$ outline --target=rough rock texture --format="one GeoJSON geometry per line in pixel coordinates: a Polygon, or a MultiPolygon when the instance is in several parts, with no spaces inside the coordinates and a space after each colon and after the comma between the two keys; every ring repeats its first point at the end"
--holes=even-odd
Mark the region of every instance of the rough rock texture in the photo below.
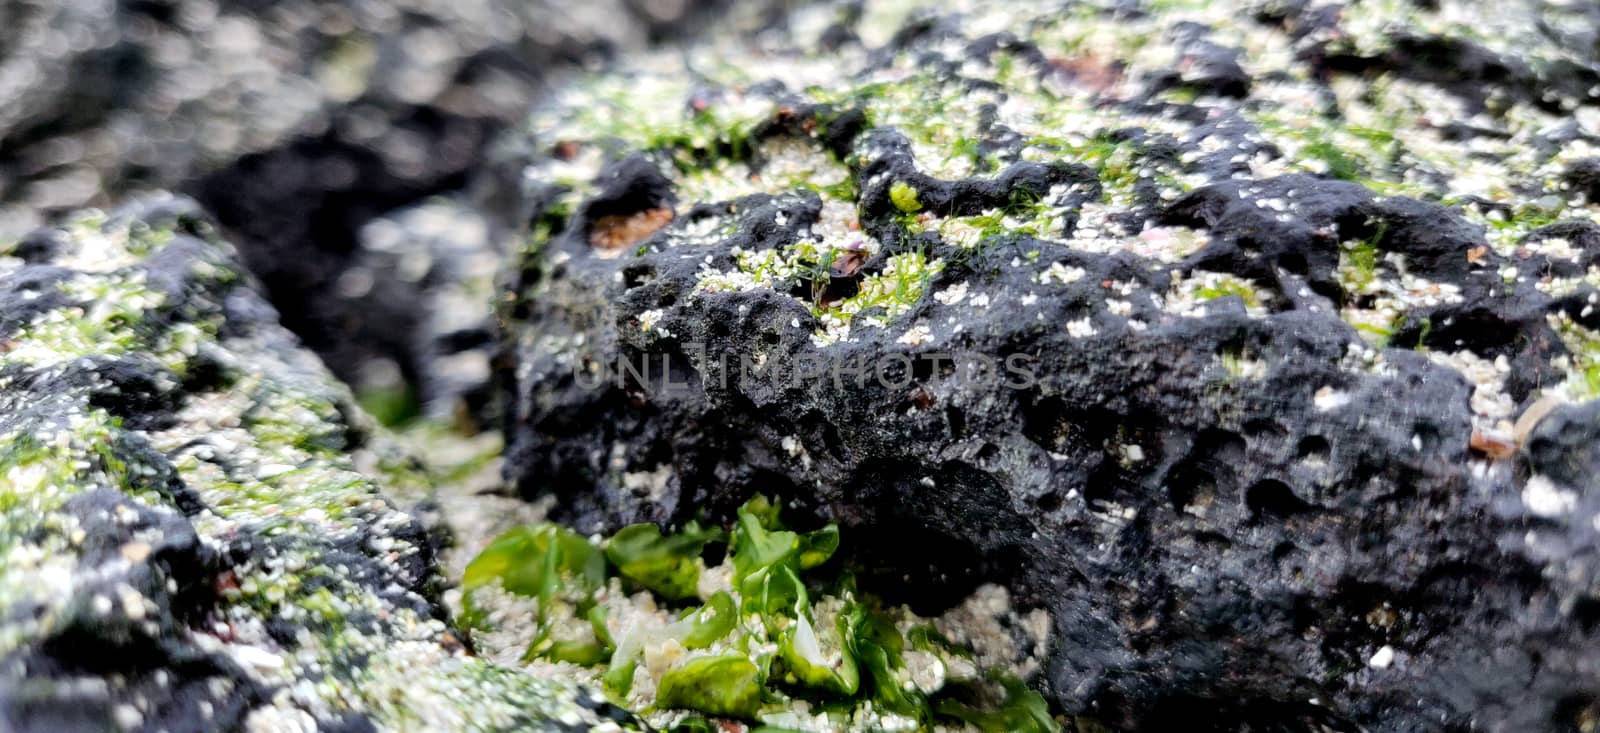
{"type": "Polygon", "coordinates": [[[22,235],[57,214],[84,206],[109,206],[139,191],[184,190],[197,198],[227,230],[288,326],[329,361],[340,378],[355,382],[365,362],[388,358],[426,389],[429,347],[410,350],[373,334],[375,322],[426,319],[423,304],[434,294],[404,280],[388,285],[413,288],[410,298],[375,312],[370,301],[347,298],[337,286],[345,271],[361,269],[360,233],[365,222],[438,193],[459,190],[482,170],[483,152],[497,132],[519,120],[542,84],[574,66],[598,63],[611,54],[686,32],[712,5],[636,0],[572,3],[511,0],[278,0],[14,0],[0,10],[0,242],[22,235]]]}
{"type": "Polygon", "coordinates": [[[469,655],[444,620],[432,548],[419,521],[395,507],[379,490],[422,480],[351,401],[349,392],[283,328],[236,261],[186,199],[149,200],[110,216],[85,215],[61,229],[41,230],[0,252],[0,728],[9,731],[137,731],[618,730],[629,718],[576,686],[490,665],[469,655]]]}
{"type": "MultiPolygon", "coordinates": [[[[545,75],[676,31],[693,16],[686,5],[620,0],[578,6],[493,0],[368,2],[262,2],[251,0],[18,0],[0,8],[0,92],[8,102],[0,115],[0,236],[20,235],[43,214],[110,201],[125,192],[173,187],[244,157],[296,143],[304,147],[297,161],[275,152],[248,170],[303,191],[308,183],[279,168],[323,164],[330,168],[376,166],[396,180],[387,187],[428,186],[434,179],[462,173],[489,124],[516,119],[545,75]]],[[[273,226],[292,219],[278,214],[273,226]]],[[[337,181],[321,181],[333,193],[337,181]]]]}
{"type": "Polygon", "coordinates": [[[965,3],[936,14],[885,1],[798,10],[783,37],[721,38],[571,86],[533,116],[525,186],[529,231],[504,319],[509,474],[525,496],[555,496],[554,516],[586,530],[725,513],[755,491],[769,492],[845,526],[856,558],[883,572],[871,589],[937,607],[985,580],[1000,580],[1054,617],[1054,650],[1039,683],[1064,710],[1129,730],[1587,731],[1600,724],[1600,493],[1594,444],[1600,388],[1600,83],[1594,8],[1580,3],[1518,1],[1499,6],[1490,32],[1474,2],[1195,2],[965,3]],[[968,370],[988,358],[1004,384],[968,370]]]}

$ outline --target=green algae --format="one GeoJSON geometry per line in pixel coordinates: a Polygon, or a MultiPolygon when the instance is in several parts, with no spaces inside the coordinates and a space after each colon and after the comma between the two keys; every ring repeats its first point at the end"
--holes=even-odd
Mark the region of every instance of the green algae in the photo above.
{"type": "Polygon", "coordinates": [[[1195,296],[1198,300],[1205,301],[1226,297],[1238,297],[1248,307],[1253,308],[1260,307],[1262,303],[1256,286],[1244,279],[1231,276],[1221,275],[1214,278],[1213,282],[1196,289],[1195,296]]]}
{"type": "MultiPolygon", "coordinates": [[[[41,404],[7,406],[8,432],[0,435],[0,606],[39,608],[32,617],[0,624],[0,653],[48,639],[87,607],[110,624],[181,640],[189,633],[179,619],[150,616],[167,602],[164,564],[148,564],[151,582],[118,586],[111,596],[84,597],[82,573],[121,573],[144,562],[165,524],[143,530],[112,564],[86,565],[84,530],[67,506],[73,496],[108,489],[138,512],[190,527],[206,545],[237,553],[224,572],[197,580],[216,586],[200,612],[244,637],[215,640],[220,655],[238,648],[257,664],[245,671],[267,690],[298,683],[295,701],[283,695],[252,711],[267,726],[279,715],[298,720],[308,705],[319,715],[364,714],[383,730],[527,730],[558,720],[599,722],[575,702],[577,686],[492,667],[444,646],[449,629],[430,614],[418,592],[438,579],[407,578],[401,563],[423,551],[407,530],[415,521],[386,501],[374,476],[357,468],[356,450],[388,454],[345,388],[271,323],[226,330],[221,300],[243,281],[226,245],[208,241],[185,272],[185,287],[177,301],[145,285],[142,265],[176,242],[173,227],[91,214],[68,223],[58,260],[76,272],[54,285],[68,305],[37,314],[10,334],[0,355],[11,379],[41,378],[117,358],[139,367],[176,402],[157,422],[127,422],[90,403],[88,388],[68,385],[41,404]],[[278,653],[274,642],[247,636],[271,623],[297,629],[293,652],[278,653]],[[178,497],[199,507],[182,509],[178,497]]],[[[376,473],[391,481],[408,472],[396,462],[376,473]]],[[[125,680],[109,679],[114,696],[125,680]]]]}
{"type": "Polygon", "coordinates": [[[617,703],[663,714],[674,732],[712,729],[718,717],[799,730],[850,721],[851,730],[960,730],[1046,733],[1062,729],[1040,696],[1000,671],[988,676],[956,671],[972,666],[966,653],[909,616],[856,591],[850,574],[837,566],[840,533],[832,524],[809,532],[792,531],[783,524],[777,505],[758,495],[741,508],[731,530],[690,526],[680,533],[663,533],[654,525],[631,525],[607,540],[587,539],[548,523],[514,530],[494,541],[469,567],[464,583],[471,622],[486,625],[491,613],[477,606],[480,593],[495,589],[534,600],[532,617],[501,622],[536,625],[526,656],[602,668],[606,689],[617,703]],[[678,619],[655,627],[628,620],[640,613],[635,602],[604,581],[609,575],[625,589],[647,590],[678,619]],[[707,545],[726,546],[722,580],[706,582],[702,565],[707,545]],[[547,640],[558,637],[586,639],[584,659],[547,640]],[[821,718],[811,719],[794,713],[794,699],[810,699],[821,718]],[[913,659],[941,670],[933,677],[909,671],[913,659]]]}
{"type": "Polygon", "coordinates": [[[922,210],[922,205],[919,200],[917,189],[902,181],[896,181],[891,185],[889,193],[891,201],[897,209],[904,213],[911,214],[922,210]]]}

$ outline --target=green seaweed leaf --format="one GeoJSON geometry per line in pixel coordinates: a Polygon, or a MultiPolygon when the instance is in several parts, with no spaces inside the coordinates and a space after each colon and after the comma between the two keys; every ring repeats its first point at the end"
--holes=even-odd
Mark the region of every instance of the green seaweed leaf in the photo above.
{"type": "Polygon", "coordinates": [[[721,533],[713,529],[702,529],[692,521],[681,533],[665,536],[655,524],[636,524],[623,528],[608,541],[604,554],[624,577],[673,601],[695,596],[701,569],[699,558],[706,544],[721,537],[721,533]]]}
{"type": "Polygon", "coordinates": [[[908,690],[900,682],[895,670],[904,668],[902,656],[905,641],[892,623],[858,605],[854,612],[857,616],[853,624],[854,633],[850,637],[851,651],[857,657],[871,682],[872,699],[887,710],[924,721],[931,717],[928,702],[922,694],[914,689],[908,690]]]}
{"type": "Polygon", "coordinates": [[[859,669],[849,643],[853,635],[852,622],[854,615],[848,606],[836,614],[825,614],[815,609],[802,596],[795,602],[793,623],[786,629],[779,647],[779,654],[795,683],[848,696],[856,694],[860,683],[859,669]]]}
{"type": "Polygon", "coordinates": [[[903,213],[915,213],[921,211],[923,206],[919,199],[918,189],[902,181],[897,181],[890,185],[889,195],[892,203],[903,213]]]}
{"type": "Polygon", "coordinates": [[[585,537],[551,523],[513,529],[496,539],[467,566],[463,581],[467,602],[469,623],[483,616],[472,603],[472,591],[497,582],[509,593],[538,600],[537,633],[526,654],[529,658],[542,657],[579,664],[594,664],[604,661],[606,646],[592,630],[592,623],[576,627],[553,624],[554,610],[559,604],[570,604],[577,618],[588,618],[594,607],[594,595],[605,583],[605,558],[585,537]]]}
{"type": "Polygon", "coordinates": [[[986,733],[1060,733],[1043,697],[1005,676],[975,677],[970,654],[923,623],[902,628],[903,618],[858,595],[849,571],[814,572],[832,561],[840,546],[840,530],[832,525],[806,533],[786,529],[776,503],[758,495],[741,507],[731,533],[690,524],[678,533],[664,533],[655,525],[633,525],[616,534],[601,550],[583,536],[553,525],[538,525],[505,533],[469,565],[465,584],[472,613],[471,591],[497,582],[511,593],[537,599],[537,635],[526,655],[594,667],[605,665],[601,686],[620,704],[694,713],[667,730],[683,733],[719,731],[730,718],[765,725],[757,730],[780,733],[803,722],[789,707],[790,694],[810,701],[809,713],[836,725],[872,708],[912,720],[917,730],[929,730],[938,722],[961,722],[986,733]],[[675,621],[635,623],[609,617],[621,595],[605,592],[608,571],[670,602],[692,598],[700,585],[704,546],[727,539],[733,591],[717,591],[699,605],[679,612],[675,621]],[[645,659],[679,659],[664,670],[652,667],[655,695],[645,702],[630,694],[645,659]],[[947,678],[957,657],[965,658],[960,679],[947,678]],[[944,676],[924,665],[943,664],[944,676]]]}
{"type": "Polygon", "coordinates": [[[1019,681],[1009,679],[1000,681],[1005,691],[1005,700],[999,706],[980,708],[953,698],[941,699],[936,706],[936,711],[939,715],[961,720],[986,733],[1060,733],[1062,727],[1050,714],[1048,705],[1042,696],[1019,681]]]}
{"type": "Polygon", "coordinates": [[[840,541],[839,531],[836,525],[830,525],[801,536],[801,542],[798,560],[800,569],[807,570],[817,567],[826,563],[838,549],[840,541]]]}
{"type": "Polygon", "coordinates": [[[679,622],[683,631],[681,638],[683,646],[688,649],[705,649],[734,630],[738,620],[737,609],[731,596],[725,592],[718,592],[709,599],[704,606],[688,614],[679,622]]]}
{"type": "Polygon", "coordinates": [[[510,530],[497,538],[467,566],[463,580],[463,588],[470,591],[498,581],[507,592],[547,602],[563,590],[589,596],[605,582],[605,561],[603,555],[583,537],[567,529],[551,524],[540,524],[510,530]]]}
{"type": "Polygon", "coordinates": [[[712,715],[722,715],[752,719],[760,709],[762,693],[762,677],[756,665],[745,657],[726,655],[690,659],[665,672],[660,681],[656,701],[658,707],[694,710],[712,715]]]}

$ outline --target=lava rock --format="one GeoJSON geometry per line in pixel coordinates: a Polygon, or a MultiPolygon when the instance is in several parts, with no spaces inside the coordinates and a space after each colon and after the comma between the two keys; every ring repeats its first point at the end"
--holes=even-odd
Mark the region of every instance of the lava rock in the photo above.
{"type": "Polygon", "coordinates": [[[544,679],[475,660],[446,623],[433,548],[420,523],[387,500],[379,487],[402,481],[404,468],[364,474],[357,465],[405,465],[373,458],[395,450],[353,403],[347,390],[277,322],[228,247],[190,201],[162,196],[112,213],[85,215],[0,253],[0,301],[10,305],[0,331],[0,552],[0,728],[11,731],[417,730],[557,730],[618,729],[614,711],[568,680],[544,679]]]}
{"type": "MultiPolygon", "coordinates": [[[[21,0],[0,11],[0,67],[7,107],[0,115],[0,201],[5,237],[18,236],[49,214],[87,205],[104,205],[129,192],[174,187],[224,167],[246,166],[217,183],[250,184],[248,177],[274,172],[240,158],[258,152],[283,165],[317,164],[325,178],[349,179],[356,157],[322,158],[320,151],[342,147],[347,156],[367,156],[388,175],[424,185],[441,176],[458,175],[475,161],[470,155],[494,120],[503,124],[522,114],[539,82],[552,70],[682,32],[699,15],[691,8],[619,1],[587,5],[579,11],[543,3],[402,1],[397,3],[317,2],[74,0],[67,2],[21,0]]],[[[305,188],[309,180],[276,178],[267,183],[305,188]]]]}
{"type": "Polygon", "coordinates": [[[531,117],[522,208],[530,227],[501,311],[508,476],[527,499],[554,499],[552,515],[586,532],[726,515],[757,491],[845,527],[865,589],[927,608],[948,604],[988,580],[1053,616],[1052,652],[1037,683],[1065,713],[1119,730],[1581,730],[1599,718],[1600,507],[1594,506],[1593,401],[1600,396],[1600,294],[1584,276],[1596,210],[1568,171],[1591,152],[1594,58],[1542,33],[1541,2],[1507,8],[1507,34],[1488,40],[1452,24],[1457,3],[1424,6],[1274,4],[1258,13],[1225,3],[1180,9],[1164,3],[966,4],[944,13],[810,6],[755,48],[727,36],[569,85],[531,117]],[[1571,143],[1530,149],[1518,141],[1568,123],[1557,110],[1583,110],[1571,143]]]}
{"type": "Polygon", "coordinates": [[[390,290],[412,288],[406,296],[379,304],[342,295],[338,285],[347,270],[362,270],[362,230],[368,222],[439,194],[462,191],[484,171],[485,152],[498,132],[522,117],[547,78],[571,67],[601,63],[614,53],[682,35],[722,3],[694,4],[609,0],[572,7],[560,2],[405,0],[394,2],[295,0],[17,0],[0,9],[0,118],[0,241],[18,237],[66,212],[86,206],[108,207],[142,191],[181,190],[201,202],[237,245],[286,325],[329,362],[338,376],[355,384],[369,361],[394,361],[413,381],[406,386],[428,401],[451,402],[454,386],[434,396],[429,348],[383,336],[430,318],[413,280],[383,283],[390,290]]]}

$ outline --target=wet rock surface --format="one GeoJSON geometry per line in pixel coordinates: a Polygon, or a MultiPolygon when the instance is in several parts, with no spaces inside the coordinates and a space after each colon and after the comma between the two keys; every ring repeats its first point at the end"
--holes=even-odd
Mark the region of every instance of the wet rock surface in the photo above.
{"type": "Polygon", "coordinates": [[[1064,711],[1126,730],[1590,730],[1600,718],[1600,507],[1593,442],[1600,350],[1592,165],[1599,122],[1592,12],[1567,3],[1512,3],[1495,35],[1480,30],[1470,3],[1075,4],[1052,9],[976,2],[933,14],[888,4],[800,9],[782,38],[718,38],[565,88],[529,122],[525,241],[511,298],[502,308],[508,476],[527,497],[555,497],[552,516],[585,531],[725,515],[751,494],[765,491],[850,531],[853,557],[883,573],[863,586],[937,609],[987,580],[1009,584],[1018,603],[1049,609],[1053,649],[1037,682],[1064,711]]]}
{"type": "MultiPolygon", "coordinates": [[[[372,336],[378,322],[423,319],[427,290],[375,312],[370,301],[345,297],[338,285],[346,270],[365,277],[361,231],[367,222],[440,193],[459,191],[480,173],[486,148],[498,132],[520,119],[539,88],[572,69],[694,29],[711,6],[626,0],[591,3],[407,0],[401,2],[209,0],[17,0],[0,9],[0,213],[0,240],[13,239],[65,212],[87,206],[111,206],[138,192],[182,190],[198,199],[228,232],[285,321],[347,381],[356,382],[368,361],[389,359],[410,375],[421,371],[431,352],[372,336]]],[[[430,380],[420,375],[409,387],[426,391],[430,380]]],[[[389,287],[416,287],[411,281],[391,281],[389,287]]]]}
{"type": "Polygon", "coordinates": [[[0,253],[0,567],[0,726],[9,731],[620,730],[630,718],[567,680],[542,679],[480,661],[446,623],[434,550],[422,524],[381,492],[430,481],[353,403],[349,391],[286,330],[193,202],[166,196],[34,233],[0,253]]]}

